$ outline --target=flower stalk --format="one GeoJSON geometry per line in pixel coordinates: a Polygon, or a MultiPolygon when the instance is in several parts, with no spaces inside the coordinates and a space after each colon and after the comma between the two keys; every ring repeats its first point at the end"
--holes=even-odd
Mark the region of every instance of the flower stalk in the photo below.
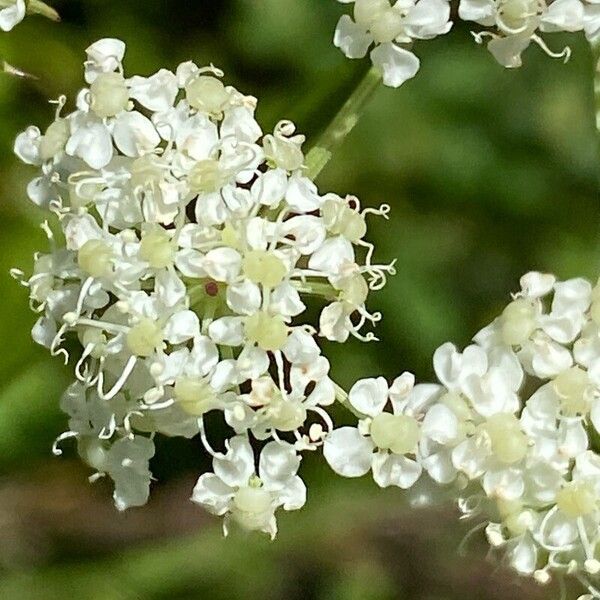
{"type": "Polygon", "coordinates": [[[319,137],[317,141],[306,156],[306,176],[312,180],[316,178],[331,159],[333,152],[344,140],[356,125],[366,106],[376,90],[380,87],[381,75],[375,68],[371,68],[353,90],[333,119],[319,137]]]}

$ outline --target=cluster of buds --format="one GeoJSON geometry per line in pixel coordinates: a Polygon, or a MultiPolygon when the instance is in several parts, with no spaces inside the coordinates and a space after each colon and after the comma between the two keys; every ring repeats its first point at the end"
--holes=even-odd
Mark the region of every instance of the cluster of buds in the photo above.
{"type": "Polygon", "coordinates": [[[321,193],[305,175],[302,137],[290,122],[280,121],[272,134],[264,135],[254,116],[256,100],[223,83],[219,69],[184,62],[173,72],[163,69],[148,77],[123,75],[124,42],[105,38],[88,47],[84,73],[88,86],[77,95],[75,112],[63,114],[66,98],[58,99],[55,119],[43,133],[31,126],[14,142],[18,157],[41,170],[28,186],[29,199],[52,215],[44,225],[52,247],[50,253],[36,255],[33,276],[13,272],[29,289],[32,308],[41,315],[33,329],[34,340],[68,361],[68,348],[80,343],[74,381],[61,405],[70,417],[69,428],[60,438],[76,437],[80,455],[101,475],[109,475],[115,482],[114,500],[119,509],[144,504],[148,497],[155,435],[199,437],[214,460],[214,473],[200,476],[192,500],[249,528],[276,534],[275,509],[298,509],[304,504],[305,488],[297,473],[301,451],[318,449],[333,425],[325,408],[336,400],[336,387],[329,377],[329,364],[315,340],[319,336],[342,343],[351,336],[367,341],[375,338],[365,327],[381,320],[364,307],[370,290],[381,288],[395,267],[372,263],[374,247],[364,239],[368,214],[387,215],[389,208],[361,209],[358,199],[321,193]],[[205,415],[212,410],[221,414],[232,436],[216,451],[206,438],[205,415]],[[322,306],[316,327],[307,320],[306,298],[313,295],[322,306]],[[262,447],[256,470],[253,447],[262,447]]]}
{"type": "MultiPolygon", "coordinates": [[[[414,40],[435,38],[448,32],[452,25],[450,21],[450,6],[448,0],[337,0],[346,4],[353,4],[354,16],[343,15],[338,22],[333,42],[349,59],[363,58],[374,44],[370,55],[373,65],[382,75],[384,84],[396,88],[418,73],[420,61],[410,50],[414,40]]],[[[520,67],[521,53],[534,41],[548,56],[569,60],[570,48],[566,47],[560,52],[551,51],[537,32],[571,32],[584,31],[588,40],[594,43],[600,38],[600,3],[595,0],[469,0],[460,0],[458,15],[462,20],[475,22],[490,29],[472,33],[479,44],[487,42],[487,47],[499,63],[508,68],[520,67]]]]}
{"type": "Polygon", "coordinates": [[[474,343],[461,352],[448,342],[434,353],[433,362],[439,383],[415,385],[413,376],[405,372],[389,387],[383,378],[359,381],[348,394],[348,402],[361,417],[357,427],[336,428],[325,440],[324,454],[331,467],[342,476],[355,477],[371,471],[377,484],[383,487],[390,485],[409,488],[424,471],[439,484],[456,483],[462,491],[459,506],[466,517],[483,518],[491,546],[504,550],[507,559],[519,573],[532,575],[543,584],[554,574],[576,574],[596,594],[588,579],[600,573],[600,369],[600,284],[594,288],[584,278],[559,282],[551,275],[532,272],[521,278],[521,288],[497,319],[474,336],[474,343]]]}

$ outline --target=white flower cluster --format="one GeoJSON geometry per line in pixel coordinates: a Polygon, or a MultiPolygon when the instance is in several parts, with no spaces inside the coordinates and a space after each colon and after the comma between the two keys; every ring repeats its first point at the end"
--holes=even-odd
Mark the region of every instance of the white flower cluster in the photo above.
{"type": "Polygon", "coordinates": [[[275,534],[275,509],[295,510],[304,504],[305,489],[297,474],[300,451],[317,449],[333,423],[324,408],[334,402],[337,390],[329,377],[329,364],[315,341],[315,334],[343,343],[350,335],[365,341],[375,337],[362,328],[381,319],[364,308],[370,290],[382,287],[394,266],[372,264],[374,247],[365,240],[367,214],[386,215],[389,207],[361,210],[357,198],[322,195],[304,173],[303,136],[295,134],[293,123],[281,121],[272,134],[264,135],[254,117],[256,99],[223,84],[218,69],[183,62],[175,72],[163,69],[148,77],[125,77],[123,72],[124,42],[105,38],[88,47],[84,73],[88,86],[77,95],[76,111],[63,116],[64,98],[59,99],[56,117],[44,133],[31,126],[14,142],[18,157],[42,171],[28,186],[29,199],[55,216],[56,226],[43,225],[53,246],[49,254],[36,254],[34,274],[22,283],[29,288],[32,308],[41,315],[33,330],[34,340],[68,359],[67,347],[79,342],[83,350],[75,368],[76,380],[63,399],[63,408],[70,416],[69,429],[61,438],[76,437],[81,455],[101,474],[109,474],[115,482],[115,503],[120,510],[147,501],[154,434],[189,437],[199,434],[214,463],[215,474],[201,476],[192,499],[219,515],[228,515],[249,528],[275,534]],[[225,453],[212,449],[206,436],[204,414],[218,410],[235,436],[224,443],[225,453]],[[306,296],[324,300],[317,331],[306,319],[306,296]],[[265,444],[255,472],[251,438],[265,444]]]}
{"type": "Polygon", "coordinates": [[[447,342],[434,353],[433,363],[439,384],[414,384],[414,378],[405,372],[389,388],[383,378],[358,381],[349,393],[348,401],[361,416],[358,426],[335,429],[326,439],[323,453],[334,471],[346,477],[357,477],[371,470],[375,481],[382,487],[393,485],[408,489],[424,471],[439,484],[458,483],[463,490],[460,506],[466,516],[481,516],[489,522],[486,531],[493,546],[505,549],[508,560],[519,573],[532,574],[542,583],[549,580],[551,573],[574,573],[585,579],[600,572],[600,284],[593,288],[584,278],[559,282],[551,275],[532,272],[521,278],[521,289],[496,320],[474,336],[474,343],[461,352],[447,342]]]}
{"type": "Polygon", "coordinates": [[[544,0],[460,0],[459,15],[461,19],[475,22],[491,29],[473,34],[477,42],[482,43],[488,38],[487,48],[500,64],[508,68],[520,67],[522,63],[521,53],[533,42],[551,57],[569,59],[571,49],[567,47],[558,53],[551,51],[537,32],[575,32],[584,30],[587,38],[592,42],[597,41],[600,36],[600,3],[595,0],[552,0],[548,3],[544,0]]]}
{"type": "MultiPolygon", "coordinates": [[[[448,0],[337,0],[342,3],[354,5],[354,18],[344,14],[338,21],[333,43],[350,59],[363,58],[371,46],[375,46],[370,55],[373,65],[382,74],[384,85],[398,87],[418,73],[420,61],[409,49],[416,39],[430,39],[448,32],[452,25],[450,21],[450,6],[448,0]]],[[[522,66],[521,54],[533,41],[550,56],[568,60],[571,49],[567,47],[557,54],[549,49],[537,32],[571,32],[584,31],[589,41],[596,43],[600,37],[600,2],[596,0],[469,0],[460,0],[459,15],[462,20],[475,22],[491,29],[472,33],[479,44],[487,41],[487,47],[499,63],[509,68],[522,66]]]]}
{"type": "Polygon", "coordinates": [[[398,0],[394,2],[390,0],[337,0],[340,2],[354,5],[353,18],[346,14],[340,18],[335,32],[334,43],[349,58],[354,59],[363,58],[371,47],[370,57],[374,66],[382,75],[385,86],[398,87],[407,80],[415,76],[420,66],[420,61],[406,46],[410,48],[415,40],[430,39],[446,33],[451,29],[450,14],[450,5],[448,0],[398,0]]]}

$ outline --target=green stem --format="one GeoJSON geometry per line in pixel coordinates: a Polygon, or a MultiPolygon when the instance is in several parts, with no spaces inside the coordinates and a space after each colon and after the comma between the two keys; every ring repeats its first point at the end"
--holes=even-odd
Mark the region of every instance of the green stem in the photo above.
{"type": "Polygon", "coordinates": [[[353,90],[336,115],[320,136],[315,144],[306,156],[306,176],[313,180],[317,177],[329,161],[335,148],[343,141],[356,125],[367,103],[378,88],[381,81],[381,75],[372,67],[353,90]]]}
{"type": "Polygon", "coordinates": [[[600,39],[599,39],[591,43],[592,53],[594,61],[594,90],[595,104],[596,126],[600,134],[600,39]]]}
{"type": "Polygon", "coordinates": [[[349,401],[348,395],[346,391],[340,386],[334,382],[336,400],[343,406],[359,419],[363,419],[367,417],[355,409],[349,401]]]}

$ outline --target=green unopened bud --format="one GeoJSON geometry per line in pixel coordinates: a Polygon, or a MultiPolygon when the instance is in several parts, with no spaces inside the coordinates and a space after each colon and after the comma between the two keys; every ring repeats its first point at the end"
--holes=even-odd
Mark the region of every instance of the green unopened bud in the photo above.
{"type": "Polygon", "coordinates": [[[103,73],[99,74],[90,87],[91,99],[91,108],[100,118],[111,117],[127,109],[129,100],[129,92],[122,74],[115,72],[113,73],[103,73]]]}
{"type": "Polygon", "coordinates": [[[522,459],[526,454],[528,446],[528,438],[521,430],[519,421],[512,413],[500,413],[490,417],[482,427],[489,437],[492,448],[492,452],[499,461],[506,464],[512,464],[522,459]]]}
{"type": "Polygon", "coordinates": [[[183,410],[187,413],[196,416],[200,416],[209,411],[215,406],[216,394],[209,382],[203,378],[181,377],[176,380],[174,388],[174,394],[175,398],[183,410]]]}
{"type": "Polygon", "coordinates": [[[250,280],[267,288],[274,288],[282,282],[287,272],[286,266],[281,259],[274,254],[270,252],[262,250],[250,250],[244,256],[242,266],[244,273],[250,280]]]}
{"type": "Polygon", "coordinates": [[[93,358],[99,358],[102,356],[107,340],[106,336],[102,330],[95,327],[89,327],[84,329],[80,336],[81,341],[84,348],[92,344],[93,348],[90,354],[93,358]]]}
{"type": "Polygon", "coordinates": [[[356,243],[364,237],[367,231],[366,221],[362,215],[345,204],[335,200],[326,200],[321,207],[321,212],[326,228],[334,235],[341,235],[347,238],[350,242],[356,243]]]}
{"type": "Polygon", "coordinates": [[[151,153],[135,159],[131,165],[131,185],[135,188],[139,187],[156,186],[164,180],[165,170],[161,158],[151,153]]]}
{"type": "Polygon", "coordinates": [[[232,515],[238,524],[247,529],[251,530],[255,530],[264,528],[268,525],[272,515],[272,498],[270,493],[262,487],[257,487],[249,486],[240,488],[236,492],[233,500],[232,515]]]}
{"type": "Polygon", "coordinates": [[[350,304],[354,307],[362,306],[366,301],[369,293],[369,289],[366,279],[359,273],[344,279],[338,284],[340,291],[339,299],[350,304]]]}
{"type": "Polygon", "coordinates": [[[162,345],[163,337],[162,331],[158,324],[153,320],[148,318],[144,318],[130,329],[126,337],[127,346],[133,355],[144,357],[150,356],[156,349],[162,345]]]}
{"type": "Polygon", "coordinates": [[[174,252],[172,243],[166,231],[161,229],[157,229],[149,232],[144,235],[141,240],[139,253],[141,258],[149,263],[151,267],[158,269],[165,268],[173,264],[174,252]]]}
{"type": "Polygon", "coordinates": [[[402,33],[404,25],[403,22],[403,16],[399,10],[394,8],[390,8],[386,10],[372,22],[370,29],[372,36],[376,43],[387,43],[391,42],[402,33]]]}
{"type": "Polygon", "coordinates": [[[251,342],[255,342],[259,347],[266,351],[273,351],[281,349],[287,339],[288,328],[280,315],[276,315],[272,316],[265,312],[260,311],[246,319],[245,328],[246,334],[251,342]]]}
{"type": "Polygon", "coordinates": [[[57,154],[63,151],[66,144],[70,136],[70,128],[66,119],[59,118],[48,127],[43,137],[41,138],[39,147],[41,159],[45,161],[51,159],[57,154]]]}
{"type": "Polygon", "coordinates": [[[230,99],[230,95],[223,84],[220,80],[210,76],[198,76],[186,85],[186,98],[191,107],[210,114],[217,114],[223,111],[230,99]]]}
{"type": "Polygon", "coordinates": [[[589,389],[590,383],[586,372],[579,367],[574,366],[562,372],[554,379],[553,386],[555,391],[561,400],[561,410],[565,416],[586,415],[590,407],[589,389]]]}
{"type": "Polygon", "coordinates": [[[195,193],[212,193],[218,191],[224,184],[226,180],[220,168],[217,160],[209,159],[198,161],[189,174],[188,181],[191,191],[195,193]]]}
{"type": "Polygon", "coordinates": [[[593,485],[590,483],[579,481],[566,484],[557,494],[556,498],[558,508],[567,515],[573,518],[584,516],[595,511],[597,507],[597,497],[593,485]]]}
{"type": "Polygon", "coordinates": [[[109,275],[112,270],[112,260],[113,254],[109,245],[101,240],[89,240],[78,250],[78,263],[81,269],[93,277],[99,278],[109,275]]]}
{"type": "Polygon", "coordinates": [[[418,423],[414,418],[407,415],[394,415],[390,413],[383,413],[375,417],[371,423],[370,432],[374,444],[381,449],[390,450],[396,454],[403,454],[414,452],[421,436],[420,428],[418,423]]]}
{"type": "Polygon", "coordinates": [[[306,409],[300,401],[281,398],[270,404],[268,412],[269,421],[277,430],[285,432],[295,430],[302,426],[306,419],[307,415],[306,409]]]}
{"type": "Polygon", "coordinates": [[[263,140],[263,146],[267,159],[273,163],[277,167],[289,171],[294,171],[299,169],[303,166],[304,160],[304,155],[299,145],[292,140],[280,136],[266,135],[263,140]]]}
{"type": "Polygon", "coordinates": [[[504,343],[510,345],[522,345],[530,336],[536,328],[535,309],[528,300],[521,298],[512,302],[504,309],[501,319],[501,334],[504,343]]]}
{"type": "Polygon", "coordinates": [[[368,28],[372,25],[374,21],[381,17],[386,11],[390,9],[390,4],[389,0],[356,0],[354,7],[354,18],[356,22],[365,26],[368,28]]]}

